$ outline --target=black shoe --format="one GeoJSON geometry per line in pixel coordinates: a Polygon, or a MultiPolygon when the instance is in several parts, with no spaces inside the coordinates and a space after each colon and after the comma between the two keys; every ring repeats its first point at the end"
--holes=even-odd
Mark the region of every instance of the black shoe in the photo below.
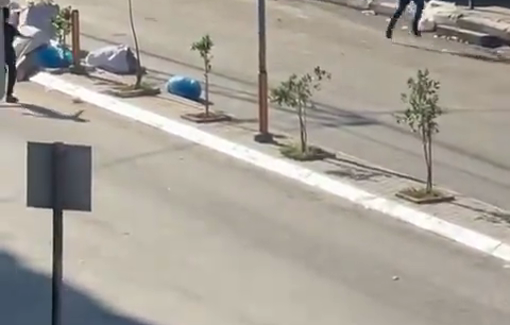
{"type": "Polygon", "coordinates": [[[6,102],[9,103],[17,103],[19,102],[18,98],[13,95],[7,95],[6,98],[6,102]]]}
{"type": "Polygon", "coordinates": [[[397,19],[393,18],[391,18],[387,28],[386,31],[386,38],[388,39],[392,39],[393,33],[393,31],[397,22],[397,19]]]}
{"type": "Polygon", "coordinates": [[[392,29],[388,28],[386,31],[386,38],[388,39],[392,39],[393,31],[392,29]]]}
{"type": "Polygon", "coordinates": [[[412,34],[416,37],[421,37],[421,31],[419,31],[419,26],[418,22],[414,22],[414,20],[411,27],[412,34]]]}
{"type": "Polygon", "coordinates": [[[420,37],[422,36],[421,31],[415,30],[411,32],[413,33],[412,34],[416,37],[420,37]]]}

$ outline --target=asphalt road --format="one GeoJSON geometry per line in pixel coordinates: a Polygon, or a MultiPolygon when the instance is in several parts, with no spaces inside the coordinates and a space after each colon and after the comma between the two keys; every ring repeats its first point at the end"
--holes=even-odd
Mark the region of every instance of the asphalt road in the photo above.
{"type": "Polygon", "coordinates": [[[91,144],[94,149],[94,210],[92,214],[65,213],[65,267],[64,324],[141,325],[169,324],[222,325],[285,324],[408,325],[505,325],[510,317],[510,270],[500,262],[372,212],[368,212],[324,194],[243,164],[226,157],[84,104],[73,104],[70,99],[56,93],[46,93],[35,85],[22,84],[18,93],[25,101],[25,107],[1,107],[0,112],[0,144],[4,154],[0,155],[0,289],[0,312],[2,323],[11,325],[48,324],[50,297],[51,212],[24,209],[25,178],[24,174],[25,142],[29,140],[91,144]]]}
{"type": "MultiPolygon", "coordinates": [[[[394,43],[384,39],[385,18],[366,16],[357,11],[332,5],[285,0],[268,0],[268,61],[271,84],[285,79],[292,73],[306,72],[318,64],[332,73],[334,78],[317,97],[318,107],[309,113],[310,139],[324,146],[342,151],[391,169],[421,177],[425,172],[420,144],[405,128],[397,125],[393,116],[396,111],[403,109],[399,94],[406,90],[406,80],[420,68],[429,68],[433,76],[442,82],[441,102],[449,112],[439,120],[441,129],[435,144],[436,181],[443,185],[503,207],[510,208],[510,152],[505,150],[509,133],[508,103],[510,99],[508,65],[486,61],[489,57],[485,51],[430,37],[415,39],[402,30],[397,31],[394,43]]],[[[197,54],[189,52],[190,44],[208,32],[215,42],[212,83],[212,99],[215,109],[226,111],[248,122],[257,117],[257,27],[255,2],[246,0],[135,0],[136,23],[144,55],[143,62],[150,70],[152,81],[163,83],[172,74],[183,74],[201,78],[201,61],[197,54]]],[[[129,29],[126,1],[102,0],[77,1],[66,1],[80,9],[84,46],[89,49],[112,43],[132,43],[129,29]]],[[[298,125],[294,112],[275,107],[270,113],[273,130],[296,133],[298,125]]]]}

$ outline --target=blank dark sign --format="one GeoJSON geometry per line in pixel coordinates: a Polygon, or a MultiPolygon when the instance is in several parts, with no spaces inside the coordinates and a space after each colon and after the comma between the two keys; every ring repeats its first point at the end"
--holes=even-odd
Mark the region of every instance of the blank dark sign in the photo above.
{"type": "MultiPolygon", "coordinates": [[[[90,146],[74,145],[63,144],[64,152],[61,163],[62,187],[59,191],[61,193],[62,205],[63,210],[86,211],[91,211],[92,173],[92,151],[90,146]]],[[[50,143],[28,142],[27,147],[27,207],[53,209],[53,152],[54,144],[50,143]]]]}

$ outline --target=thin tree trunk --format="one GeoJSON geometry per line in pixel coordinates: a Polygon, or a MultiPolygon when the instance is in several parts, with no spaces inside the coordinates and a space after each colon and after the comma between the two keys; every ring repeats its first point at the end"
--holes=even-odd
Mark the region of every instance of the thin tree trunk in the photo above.
{"type": "MultiPolygon", "coordinates": [[[[209,116],[209,72],[206,70],[205,74],[205,112],[206,116],[209,116]]],[[[206,64],[206,69],[209,69],[208,68],[208,66],[206,64]]]]}
{"type": "Polygon", "coordinates": [[[134,21],[132,0],[128,0],[129,14],[130,25],[133,36],[135,48],[136,56],[136,61],[137,65],[136,70],[136,76],[135,89],[136,89],[140,88],[142,81],[142,79],[143,75],[141,62],[139,45],[136,31],[134,21]]]}
{"type": "Polygon", "coordinates": [[[307,107],[305,103],[303,106],[303,123],[302,127],[303,129],[304,149],[306,152],[308,149],[308,142],[307,123],[307,107]]]}
{"type": "Polygon", "coordinates": [[[301,148],[301,152],[305,153],[307,148],[306,137],[306,130],[304,120],[304,110],[303,105],[300,105],[298,108],[299,125],[300,129],[300,136],[301,148]]]}
{"type": "Polygon", "coordinates": [[[426,167],[426,193],[430,193],[431,190],[429,184],[430,184],[429,180],[430,176],[429,169],[429,157],[428,142],[427,133],[425,129],[423,129],[421,134],[422,138],[422,144],[424,156],[426,167]]]}
{"type": "Polygon", "coordinates": [[[429,129],[427,133],[428,147],[428,153],[427,174],[427,193],[431,193],[433,188],[433,184],[432,180],[433,180],[432,159],[432,135],[430,130],[429,129]]]}

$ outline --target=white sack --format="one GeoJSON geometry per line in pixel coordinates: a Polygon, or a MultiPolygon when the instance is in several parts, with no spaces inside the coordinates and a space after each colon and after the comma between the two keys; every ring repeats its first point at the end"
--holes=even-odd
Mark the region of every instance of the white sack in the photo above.
{"type": "Polygon", "coordinates": [[[51,43],[50,37],[48,35],[37,28],[32,26],[25,25],[20,27],[19,29],[22,34],[31,38],[15,38],[14,45],[17,57],[17,77],[18,81],[24,81],[28,79],[39,70],[38,63],[36,59],[35,50],[51,43]]]}
{"type": "Polygon", "coordinates": [[[31,38],[16,38],[14,42],[14,46],[16,53],[17,57],[20,58],[27,54],[44,45],[50,44],[50,36],[39,29],[35,27],[26,25],[20,27],[19,30],[23,35],[30,37],[31,38]]]}
{"type": "Polygon", "coordinates": [[[447,2],[435,0],[430,0],[425,6],[422,17],[419,24],[419,30],[426,32],[433,32],[438,24],[447,25],[452,25],[461,15],[461,13],[454,3],[447,2]]]}
{"type": "Polygon", "coordinates": [[[55,4],[51,4],[43,2],[36,2],[38,3],[33,3],[21,9],[19,16],[19,26],[29,25],[37,28],[43,32],[47,34],[52,38],[55,36],[55,30],[52,24],[53,19],[57,17],[59,11],[59,7],[55,4]]]}
{"type": "Polygon", "coordinates": [[[92,66],[116,74],[132,74],[136,72],[136,58],[129,46],[125,45],[113,45],[111,46],[107,46],[93,51],[88,54],[85,60],[86,65],[92,66]]]}
{"type": "Polygon", "coordinates": [[[19,23],[19,15],[21,10],[21,6],[16,2],[10,2],[8,6],[11,12],[10,18],[9,18],[8,22],[13,25],[13,26],[18,27],[19,23]]]}
{"type": "Polygon", "coordinates": [[[27,81],[40,70],[40,67],[36,57],[36,52],[31,52],[22,57],[18,60],[17,65],[17,81],[27,81]]]}

